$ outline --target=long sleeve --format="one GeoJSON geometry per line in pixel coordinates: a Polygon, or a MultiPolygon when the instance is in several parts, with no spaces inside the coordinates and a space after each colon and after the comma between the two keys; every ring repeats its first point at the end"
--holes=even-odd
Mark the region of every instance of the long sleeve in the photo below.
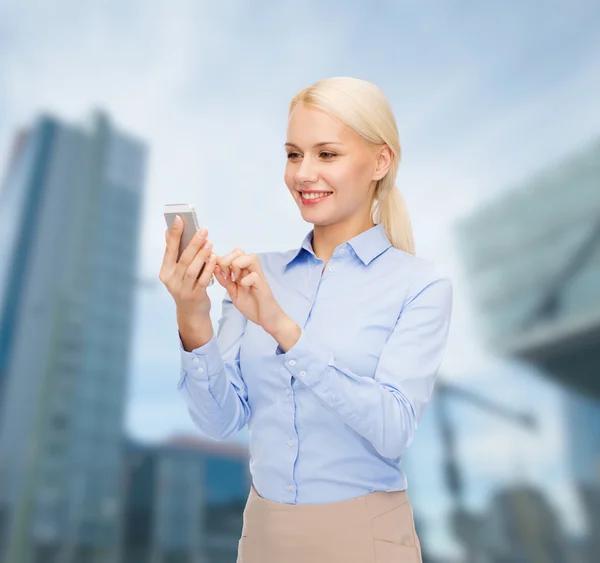
{"type": "Polygon", "coordinates": [[[196,426],[208,436],[214,439],[224,439],[235,434],[245,426],[250,416],[247,388],[241,373],[239,357],[240,343],[248,321],[235,307],[227,295],[222,302],[222,315],[218,322],[217,334],[213,336],[209,342],[189,352],[184,349],[180,334],[179,339],[181,358],[181,373],[177,388],[187,407],[191,418],[196,426]]]}
{"type": "Polygon", "coordinates": [[[447,278],[439,277],[418,285],[405,302],[394,329],[382,351],[374,376],[362,376],[352,372],[337,360],[310,329],[303,329],[297,343],[285,353],[278,347],[277,352],[281,356],[288,371],[340,415],[346,424],[368,441],[385,458],[397,459],[412,441],[419,422],[430,399],[446,345],[452,306],[452,284],[447,278]]]}

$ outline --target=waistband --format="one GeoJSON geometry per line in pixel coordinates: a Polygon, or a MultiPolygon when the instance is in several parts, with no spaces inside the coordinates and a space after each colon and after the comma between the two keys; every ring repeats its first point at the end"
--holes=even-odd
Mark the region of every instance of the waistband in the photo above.
{"type": "Polygon", "coordinates": [[[340,511],[363,510],[366,506],[372,516],[376,516],[398,507],[403,504],[409,501],[407,490],[391,491],[376,491],[346,500],[323,503],[291,504],[277,502],[266,499],[260,496],[252,483],[250,491],[249,499],[261,504],[270,510],[281,512],[291,512],[307,514],[316,513],[338,513],[340,511]]]}

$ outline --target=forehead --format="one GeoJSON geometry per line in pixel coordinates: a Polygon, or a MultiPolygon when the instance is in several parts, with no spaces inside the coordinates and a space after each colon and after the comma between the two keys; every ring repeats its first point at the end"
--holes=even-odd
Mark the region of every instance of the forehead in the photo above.
{"type": "Polygon", "coordinates": [[[287,134],[287,141],[291,143],[300,144],[311,144],[326,141],[334,141],[348,143],[355,141],[354,136],[357,136],[355,132],[345,125],[334,119],[324,112],[313,108],[308,108],[301,104],[297,104],[292,111],[288,119],[287,134]]]}

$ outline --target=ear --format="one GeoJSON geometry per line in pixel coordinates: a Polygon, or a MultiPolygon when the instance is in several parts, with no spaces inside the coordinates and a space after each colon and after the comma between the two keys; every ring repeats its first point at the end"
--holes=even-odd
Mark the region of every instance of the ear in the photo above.
{"type": "Polygon", "coordinates": [[[392,163],[393,156],[391,149],[386,145],[381,146],[376,153],[377,161],[377,166],[374,172],[373,176],[373,180],[377,181],[383,178],[387,173],[392,163]]]}

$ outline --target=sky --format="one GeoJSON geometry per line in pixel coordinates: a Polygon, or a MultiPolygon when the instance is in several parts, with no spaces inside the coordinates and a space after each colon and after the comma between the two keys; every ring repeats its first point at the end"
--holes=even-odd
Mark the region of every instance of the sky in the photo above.
{"type": "MultiPolygon", "coordinates": [[[[459,437],[462,467],[470,480],[468,502],[474,509],[483,510],[494,487],[521,479],[540,484],[555,483],[554,504],[568,507],[565,524],[575,531],[581,526],[563,460],[565,443],[561,422],[561,390],[534,369],[498,357],[482,342],[453,231],[458,220],[594,140],[600,131],[597,93],[600,89],[600,6],[594,1],[479,3],[439,1],[418,4],[403,2],[282,2],[115,1],[87,4],[72,0],[45,2],[0,3],[0,163],[4,164],[11,136],[17,126],[31,123],[41,111],[49,111],[69,123],[83,123],[94,108],[107,110],[117,127],[147,142],[149,155],[140,244],[140,277],[157,280],[164,251],[164,203],[192,202],[219,255],[239,246],[248,253],[297,248],[312,225],[304,223],[283,182],[286,113],[289,100],[299,89],[327,76],[354,76],[374,82],[384,90],[394,110],[400,133],[402,159],[397,180],[411,213],[418,254],[433,261],[454,280],[453,322],[440,376],[537,415],[543,424],[535,437],[463,404],[451,409],[459,437]]],[[[179,357],[174,304],[164,286],[138,292],[126,429],[141,440],[161,440],[174,433],[196,432],[176,392],[179,357]]],[[[450,507],[438,467],[441,454],[433,404],[426,414],[405,465],[423,512],[429,515],[436,545],[452,545],[448,531],[437,521],[450,507]]],[[[218,320],[223,289],[217,284],[210,288],[213,321],[218,320]]]]}

